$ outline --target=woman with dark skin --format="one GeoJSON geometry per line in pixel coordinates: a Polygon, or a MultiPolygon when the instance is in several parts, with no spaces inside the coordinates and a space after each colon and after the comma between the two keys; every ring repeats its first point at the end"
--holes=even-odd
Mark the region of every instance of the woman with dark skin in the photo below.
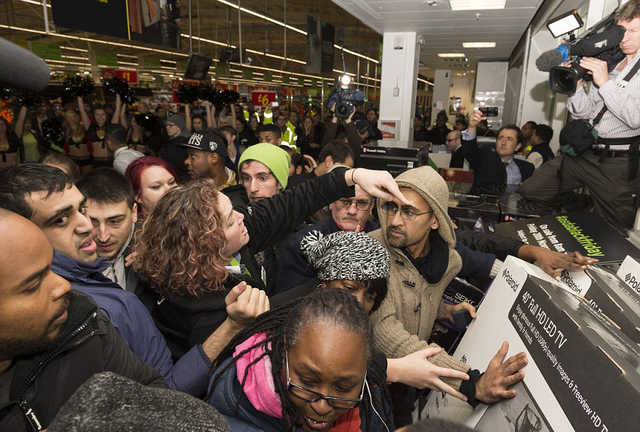
{"type": "Polygon", "coordinates": [[[245,431],[328,432],[390,431],[394,429],[391,419],[389,398],[384,385],[386,377],[384,371],[372,359],[373,333],[367,314],[354,297],[343,290],[330,288],[316,291],[309,296],[260,315],[253,324],[237,335],[213,363],[217,370],[213,373],[208,402],[224,414],[232,429],[245,431]]]}

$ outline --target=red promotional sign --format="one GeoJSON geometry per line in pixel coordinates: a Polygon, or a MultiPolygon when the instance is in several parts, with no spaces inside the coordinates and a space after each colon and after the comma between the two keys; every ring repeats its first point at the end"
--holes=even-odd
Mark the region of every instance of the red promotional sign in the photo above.
{"type": "Polygon", "coordinates": [[[116,77],[117,77],[124,80],[125,81],[130,84],[137,84],[138,82],[138,76],[137,71],[133,70],[116,70],[115,73],[116,77]]]}
{"type": "Polygon", "coordinates": [[[115,75],[116,77],[116,72],[114,69],[110,68],[103,68],[102,71],[101,76],[103,80],[107,80],[113,78],[115,75]]]}
{"type": "Polygon", "coordinates": [[[256,106],[266,106],[271,103],[276,101],[276,92],[270,91],[255,91],[251,93],[251,99],[256,106]]]}
{"type": "Polygon", "coordinates": [[[217,90],[229,90],[238,91],[238,86],[236,85],[230,85],[222,83],[217,83],[216,82],[215,87],[217,90]]]}

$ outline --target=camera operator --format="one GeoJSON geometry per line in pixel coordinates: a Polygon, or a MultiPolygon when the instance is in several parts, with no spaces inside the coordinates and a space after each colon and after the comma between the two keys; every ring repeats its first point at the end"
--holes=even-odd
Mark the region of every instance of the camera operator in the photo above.
{"type": "MultiPolygon", "coordinates": [[[[591,148],[579,156],[572,157],[567,154],[543,164],[530,179],[524,182],[520,188],[521,195],[530,200],[548,202],[563,206],[570,211],[578,210],[582,203],[579,196],[571,191],[583,187],[588,187],[595,212],[619,229],[630,229],[634,223],[636,208],[635,202],[640,185],[638,177],[638,148],[640,140],[640,76],[636,73],[639,65],[637,53],[640,48],[640,0],[630,0],[615,13],[616,23],[627,29],[619,46],[626,57],[608,74],[607,62],[595,58],[585,57],[579,63],[593,78],[593,83],[588,94],[582,86],[582,79],[578,83],[576,93],[568,98],[568,108],[574,119],[590,120],[599,136],[591,148]]],[[[561,133],[561,145],[566,144],[561,133]]]]}
{"type": "MultiPolygon", "coordinates": [[[[357,162],[361,151],[362,140],[358,132],[356,123],[352,121],[355,113],[356,113],[356,107],[354,106],[349,116],[344,121],[344,133],[346,136],[346,141],[349,146],[352,149],[354,161],[354,166],[357,166],[357,162]]],[[[342,138],[342,134],[338,133],[340,128],[339,119],[335,112],[335,106],[330,109],[333,114],[331,121],[326,124],[325,134],[324,134],[321,145],[321,149],[325,147],[329,142],[342,138]]],[[[321,160],[317,162],[322,162],[321,160]]]]}

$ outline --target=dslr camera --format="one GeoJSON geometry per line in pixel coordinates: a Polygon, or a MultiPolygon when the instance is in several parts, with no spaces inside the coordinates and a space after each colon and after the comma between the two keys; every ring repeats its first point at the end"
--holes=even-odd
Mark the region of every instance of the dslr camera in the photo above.
{"type": "Polygon", "coordinates": [[[356,104],[364,102],[365,95],[364,92],[354,89],[352,83],[352,78],[346,74],[336,79],[335,87],[332,89],[329,95],[327,105],[330,110],[335,106],[335,113],[336,117],[345,119],[348,118],[355,109],[356,104]]]}

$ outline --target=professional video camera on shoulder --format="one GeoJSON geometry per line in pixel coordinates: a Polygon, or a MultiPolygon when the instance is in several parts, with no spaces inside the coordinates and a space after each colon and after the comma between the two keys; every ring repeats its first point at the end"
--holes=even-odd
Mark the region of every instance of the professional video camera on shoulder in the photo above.
{"type": "Polygon", "coordinates": [[[365,96],[364,92],[354,89],[351,76],[345,73],[336,79],[335,87],[332,89],[329,95],[327,104],[329,109],[335,108],[335,115],[339,118],[348,118],[355,109],[355,105],[364,101],[365,96]]]}
{"type": "Polygon", "coordinates": [[[625,28],[615,23],[614,15],[615,11],[597,24],[579,39],[576,38],[574,32],[583,26],[583,22],[576,10],[572,10],[548,21],[547,27],[555,38],[569,34],[564,44],[553,50],[543,53],[536,61],[536,66],[540,71],[549,72],[549,81],[553,92],[571,95],[575,93],[579,79],[592,80],[591,76],[580,64],[582,57],[594,57],[607,62],[609,73],[625,56],[619,47],[625,33],[625,28]],[[559,66],[569,60],[569,64],[565,66],[559,66]]]}

